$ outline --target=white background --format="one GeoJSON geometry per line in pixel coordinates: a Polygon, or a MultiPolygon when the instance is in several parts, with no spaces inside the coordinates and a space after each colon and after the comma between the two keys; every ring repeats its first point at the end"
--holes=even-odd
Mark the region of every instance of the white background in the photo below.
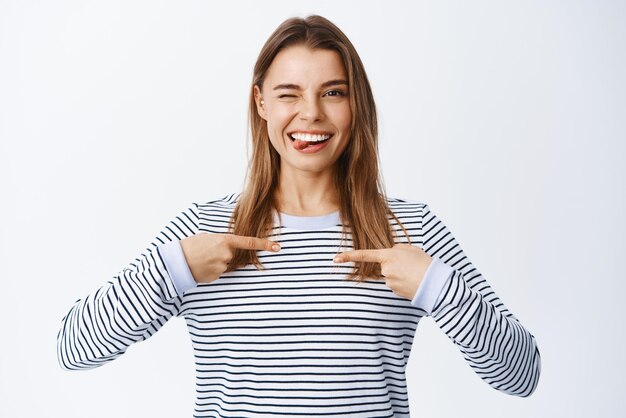
{"type": "Polygon", "coordinates": [[[537,339],[542,358],[542,373],[536,393],[525,399],[502,394],[481,381],[430,317],[420,322],[407,371],[412,417],[617,417],[624,408],[624,269],[619,264],[625,244],[626,9],[624,1],[416,1],[406,2],[322,1],[222,2],[200,1],[20,1],[0,1],[0,253],[2,270],[0,314],[0,417],[184,417],[193,415],[195,367],[184,319],[173,319],[149,340],[135,345],[114,362],[90,371],[63,372],[56,359],[56,337],[62,318],[75,300],[90,294],[137,256],[172,217],[193,202],[219,198],[242,189],[247,160],[246,111],[253,65],[260,48],[275,27],[288,17],[319,13],[336,23],[354,43],[367,69],[380,115],[380,155],[387,195],[426,202],[445,223],[501,299],[537,339]]]}

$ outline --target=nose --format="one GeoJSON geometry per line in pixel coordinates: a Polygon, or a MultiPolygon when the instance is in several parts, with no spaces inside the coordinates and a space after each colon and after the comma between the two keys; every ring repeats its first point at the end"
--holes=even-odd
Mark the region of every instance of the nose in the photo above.
{"type": "Polygon", "coordinates": [[[323,118],[323,111],[317,98],[311,98],[303,100],[300,111],[300,117],[302,120],[306,120],[310,122],[318,121],[323,118]]]}

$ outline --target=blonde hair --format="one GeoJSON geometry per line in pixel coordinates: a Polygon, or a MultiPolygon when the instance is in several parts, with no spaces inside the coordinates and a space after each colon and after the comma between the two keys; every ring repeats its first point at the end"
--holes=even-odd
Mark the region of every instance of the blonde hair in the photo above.
{"type": "MultiPolygon", "coordinates": [[[[274,225],[273,210],[281,211],[276,197],[280,168],[280,157],[270,142],[266,121],[257,113],[254,91],[254,85],[261,89],[267,72],[276,55],[288,46],[304,45],[312,49],[323,49],[337,51],[341,58],[348,77],[350,105],[352,110],[351,137],[346,148],[334,166],[334,182],[339,196],[340,212],[343,223],[342,232],[346,237],[346,223],[350,226],[354,249],[376,249],[389,248],[394,245],[394,232],[387,216],[393,217],[401,227],[410,243],[409,235],[403,225],[389,207],[378,167],[378,131],[376,107],[370,85],[363,65],[353,45],[342,31],[326,18],[316,15],[303,18],[292,17],[286,20],[272,33],[262,48],[255,64],[249,102],[249,128],[251,132],[253,153],[249,162],[245,185],[234,209],[231,220],[231,230],[233,234],[267,238],[274,225]]],[[[231,271],[252,263],[259,269],[264,269],[255,250],[236,249],[226,271],[231,271]]],[[[362,282],[367,278],[381,279],[380,264],[369,262],[355,262],[355,268],[346,279],[362,282]]]]}

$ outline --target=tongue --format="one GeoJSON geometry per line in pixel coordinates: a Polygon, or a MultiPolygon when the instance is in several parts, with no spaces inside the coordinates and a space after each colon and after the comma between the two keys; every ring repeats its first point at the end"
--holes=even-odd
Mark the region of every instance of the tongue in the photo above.
{"type": "Polygon", "coordinates": [[[310,144],[309,142],[297,139],[295,139],[294,143],[294,147],[298,150],[302,150],[308,147],[310,144]]]}

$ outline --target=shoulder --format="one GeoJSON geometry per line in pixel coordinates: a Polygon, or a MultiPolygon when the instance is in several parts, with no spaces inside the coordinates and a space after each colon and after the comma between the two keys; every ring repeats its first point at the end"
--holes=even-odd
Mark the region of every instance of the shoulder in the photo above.
{"type": "Polygon", "coordinates": [[[232,211],[236,205],[237,201],[241,194],[241,192],[236,192],[238,193],[233,193],[207,200],[198,200],[193,203],[200,211],[207,212],[216,212],[232,211]]]}
{"type": "Polygon", "coordinates": [[[388,206],[397,219],[388,218],[392,225],[397,225],[397,220],[406,228],[420,230],[427,221],[429,210],[428,204],[426,202],[414,199],[409,199],[402,197],[387,197],[388,206]]]}
{"type": "Polygon", "coordinates": [[[391,197],[387,196],[387,202],[390,209],[396,216],[422,216],[428,210],[428,206],[425,202],[417,200],[404,198],[405,197],[391,197]]]}
{"type": "Polygon", "coordinates": [[[225,233],[231,225],[231,217],[241,192],[237,192],[206,200],[196,200],[193,204],[197,209],[200,231],[206,232],[225,233]]]}

